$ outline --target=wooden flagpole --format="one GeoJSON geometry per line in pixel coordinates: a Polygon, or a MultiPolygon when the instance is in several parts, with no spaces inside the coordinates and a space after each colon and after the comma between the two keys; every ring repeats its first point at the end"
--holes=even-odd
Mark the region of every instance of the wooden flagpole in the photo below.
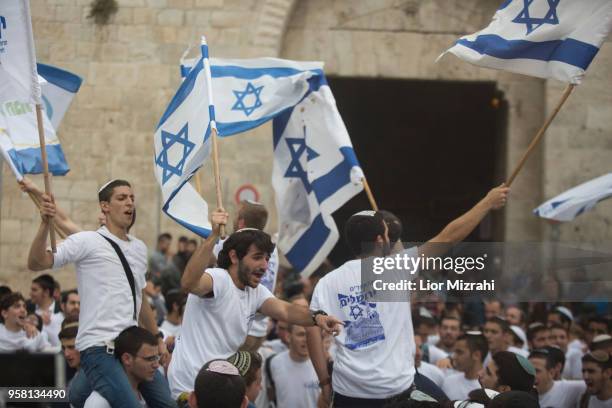
{"type": "MultiPolygon", "coordinates": [[[[216,196],[217,208],[223,208],[222,197],[221,183],[220,176],[219,163],[218,140],[218,135],[217,131],[216,126],[211,128],[212,138],[212,148],[213,168],[214,180],[215,178],[216,196]]],[[[225,237],[226,233],[225,226],[221,224],[220,229],[220,233],[221,237],[225,237]]]]}
{"type": "Polygon", "coordinates": [[[373,210],[378,211],[379,209],[371,190],[368,183],[366,177],[365,179],[365,175],[362,179],[362,183],[364,187],[364,189],[366,193],[371,206],[373,210]]]}
{"type": "MultiPolygon", "coordinates": [[[[45,193],[51,196],[51,187],[47,156],[46,146],[44,132],[42,112],[42,108],[41,104],[36,104],[36,109],[37,123],[39,138],[41,153],[43,171],[44,177],[45,193]]],[[[49,224],[50,228],[49,230],[52,253],[56,253],[56,243],[54,221],[53,219],[49,219],[49,224]]]]}
{"type": "MultiPolygon", "coordinates": [[[[40,203],[38,199],[35,194],[29,191],[27,193],[32,201],[36,206],[39,210],[40,208],[40,203]]],[[[64,239],[68,236],[56,225],[58,224],[54,223],[55,231],[57,232],[61,239],[64,239]]]]}
{"type": "Polygon", "coordinates": [[[538,144],[549,126],[553,121],[575,87],[575,84],[568,84],[564,91],[560,100],[551,115],[547,119],[543,125],[539,130],[533,139],[509,178],[505,184],[509,187],[512,183],[524,165],[529,156],[538,144]]]}

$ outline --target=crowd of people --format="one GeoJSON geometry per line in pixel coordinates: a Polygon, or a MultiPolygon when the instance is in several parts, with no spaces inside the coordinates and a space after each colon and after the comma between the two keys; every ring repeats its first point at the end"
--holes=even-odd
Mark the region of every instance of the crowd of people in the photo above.
{"type": "Polygon", "coordinates": [[[255,407],[259,408],[356,407],[612,407],[612,323],[609,315],[586,304],[522,303],[504,305],[499,299],[488,297],[472,303],[468,320],[463,302],[420,302],[407,297],[405,302],[379,302],[361,275],[361,260],[401,252],[410,256],[439,254],[443,249],[438,243],[453,244],[464,240],[489,212],[504,206],[510,190],[503,185],[493,189],[477,204],[422,246],[405,249],[401,243],[402,223],[388,211],[361,211],[348,219],[343,236],[355,257],[335,269],[325,265],[307,279],[279,264],[278,251],[265,229],[268,214],[262,203],[242,202],[232,220],[234,232],[222,238],[220,228],[230,223],[230,215],[220,208],[211,214],[212,234],[201,243],[181,236],[175,246],[171,234],[160,234],[155,249],[148,252],[144,243],[128,233],[135,220],[135,195],[129,182],[114,179],[98,191],[103,224],[97,231],[83,231],[65,216],[52,199],[26,180],[23,188],[40,196],[42,221],[27,258],[29,268],[38,272],[75,263],[78,289],[65,290],[46,272],[32,280],[29,300],[7,287],[0,287],[0,353],[62,351],[69,369],[68,395],[73,407],[255,407]],[[69,234],[53,254],[46,246],[50,218],[69,234]]]}

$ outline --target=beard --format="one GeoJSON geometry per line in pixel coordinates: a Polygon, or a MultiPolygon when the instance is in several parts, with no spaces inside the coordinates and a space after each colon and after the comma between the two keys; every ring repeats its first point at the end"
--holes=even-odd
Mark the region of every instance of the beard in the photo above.
{"type": "Polygon", "coordinates": [[[253,270],[251,269],[247,266],[241,261],[239,261],[238,266],[238,278],[240,282],[246,286],[249,286],[253,288],[257,287],[257,284],[255,284],[251,283],[251,277],[253,270]]]}

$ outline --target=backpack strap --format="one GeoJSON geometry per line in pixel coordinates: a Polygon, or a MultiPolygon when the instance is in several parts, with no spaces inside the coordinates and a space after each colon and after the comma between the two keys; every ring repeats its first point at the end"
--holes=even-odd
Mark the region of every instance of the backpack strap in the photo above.
{"type": "Polygon", "coordinates": [[[273,354],[266,359],[265,364],[265,371],[267,379],[268,382],[267,387],[268,398],[275,404],[276,404],[276,400],[275,385],[271,372],[271,361],[274,357],[278,355],[279,354],[273,354]]]}
{"type": "Polygon", "coordinates": [[[129,264],[118,244],[109,238],[101,234],[100,234],[113,248],[117,254],[120,260],[122,265],[131,289],[133,301],[133,319],[137,321],[137,305],[135,287],[135,282],[133,274],[129,264]]]}

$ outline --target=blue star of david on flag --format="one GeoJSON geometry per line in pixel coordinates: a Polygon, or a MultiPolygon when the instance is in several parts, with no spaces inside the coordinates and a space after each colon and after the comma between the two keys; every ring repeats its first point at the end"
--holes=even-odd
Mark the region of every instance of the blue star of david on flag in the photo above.
{"type": "Polygon", "coordinates": [[[306,126],[303,127],[304,133],[304,138],[285,138],[291,157],[291,161],[284,175],[287,178],[299,178],[302,182],[308,194],[312,191],[306,172],[303,168],[300,159],[305,151],[307,155],[307,162],[319,156],[319,154],[306,145],[306,126]]]}
{"type": "Polygon", "coordinates": [[[233,90],[237,100],[231,109],[234,110],[243,111],[247,117],[251,114],[258,108],[262,106],[262,103],[260,98],[260,94],[264,86],[256,87],[249,81],[244,91],[233,90]],[[254,102],[250,96],[251,95],[255,98],[254,102]],[[252,101],[252,103],[248,104],[249,101],[252,101]]]}
{"type": "Polygon", "coordinates": [[[548,4],[549,9],[543,18],[531,17],[529,8],[535,0],[523,0],[524,6],[520,13],[515,18],[512,22],[526,25],[527,31],[526,35],[528,35],[544,24],[557,25],[560,23],[557,15],[557,7],[561,0],[546,0],[548,4]]]}
{"type": "Polygon", "coordinates": [[[162,149],[155,161],[157,165],[161,167],[163,171],[162,176],[162,184],[165,184],[173,175],[180,176],[183,174],[183,168],[187,158],[196,145],[188,139],[188,124],[186,123],[177,134],[174,134],[161,130],[162,149]],[[168,150],[176,144],[183,145],[183,152],[181,158],[176,165],[169,164],[168,155],[168,150]]]}

